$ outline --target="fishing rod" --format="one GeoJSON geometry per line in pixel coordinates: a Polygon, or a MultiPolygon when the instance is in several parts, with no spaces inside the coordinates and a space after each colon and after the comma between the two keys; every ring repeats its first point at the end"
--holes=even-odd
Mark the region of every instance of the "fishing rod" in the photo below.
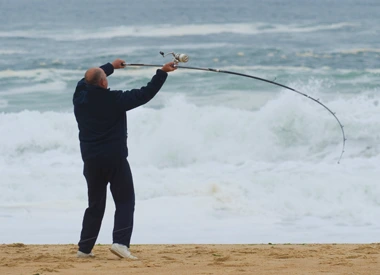
{"type": "MultiPolygon", "coordinates": [[[[172,55],[173,57],[174,66],[177,68],[211,72],[228,74],[240,76],[254,79],[272,84],[292,91],[298,94],[308,98],[312,100],[317,103],[323,107],[335,118],[339,125],[342,133],[342,137],[343,141],[341,153],[337,163],[339,164],[345,151],[346,135],[345,137],[344,127],[336,115],[336,113],[332,111],[324,104],[319,101],[319,99],[316,99],[308,95],[288,86],[269,80],[260,77],[231,71],[209,68],[194,67],[184,66],[178,66],[178,63],[185,63],[189,61],[189,56],[185,54],[177,54],[172,52],[165,54],[162,52],[159,53],[164,57],[168,55],[172,55]]],[[[162,67],[162,65],[146,64],[129,64],[123,63],[124,66],[152,67],[162,67]]]]}

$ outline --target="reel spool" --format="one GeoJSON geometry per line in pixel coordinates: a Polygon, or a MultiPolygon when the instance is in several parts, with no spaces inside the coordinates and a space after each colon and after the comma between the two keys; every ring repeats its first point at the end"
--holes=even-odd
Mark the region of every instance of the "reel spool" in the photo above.
{"type": "Polygon", "coordinates": [[[173,52],[172,52],[165,54],[163,53],[165,52],[160,51],[160,54],[164,57],[171,54],[174,58],[173,62],[176,64],[181,63],[179,62],[184,63],[185,63],[189,61],[189,56],[186,54],[177,54],[173,52]]]}

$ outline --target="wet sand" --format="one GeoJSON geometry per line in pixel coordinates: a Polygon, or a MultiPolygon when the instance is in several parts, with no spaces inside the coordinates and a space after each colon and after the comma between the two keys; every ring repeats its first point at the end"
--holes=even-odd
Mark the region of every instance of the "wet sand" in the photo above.
{"type": "Polygon", "coordinates": [[[170,275],[189,274],[282,274],[290,275],[301,274],[339,274],[352,275],[361,274],[380,275],[380,244],[305,244],[225,245],[131,245],[131,253],[140,258],[136,260],[120,259],[109,251],[110,245],[96,245],[93,252],[97,257],[89,259],[80,259],[76,258],[77,245],[42,245],[2,244],[0,248],[0,275],[17,274],[39,275],[48,274],[66,274],[71,275],[84,274],[102,274],[106,275],[131,274],[166,274],[170,275]]]}

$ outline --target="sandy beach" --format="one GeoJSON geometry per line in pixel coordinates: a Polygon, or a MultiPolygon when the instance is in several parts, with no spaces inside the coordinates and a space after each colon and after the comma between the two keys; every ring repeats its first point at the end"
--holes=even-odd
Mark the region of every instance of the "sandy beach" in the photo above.
{"type": "Polygon", "coordinates": [[[380,274],[380,244],[295,244],[207,245],[131,245],[131,252],[140,259],[134,260],[119,259],[109,251],[110,245],[96,245],[93,252],[97,257],[89,259],[76,259],[77,246],[73,244],[67,245],[26,245],[17,243],[0,245],[0,275],[17,274],[41,275],[46,274],[156,274],[260,274],[351,274],[369,274],[373,275],[380,274]]]}

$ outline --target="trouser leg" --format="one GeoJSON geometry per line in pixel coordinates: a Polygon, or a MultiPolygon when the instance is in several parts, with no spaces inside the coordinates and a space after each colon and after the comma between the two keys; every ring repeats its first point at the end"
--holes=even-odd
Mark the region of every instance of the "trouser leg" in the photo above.
{"type": "Polygon", "coordinates": [[[96,242],[100,229],[105,210],[106,204],[106,188],[108,183],[102,174],[102,170],[99,166],[94,163],[84,163],[84,175],[86,179],[88,188],[88,207],[85,212],[83,220],[82,228],[79,245],[79,251],[86,253],[90,253],[96,242]]]}
{"type": "Polygon", "coordinates": [[[135,197],[132,174],[128,161],[124,158],[122,158],[110,181],[110,187],[111,191],[115,204],[114,228],[113,233],[113,243],[117,243],[125,245],[128,247],[130,246],[130,242],[133,229],[133,222],[135,203],[135,197]]]}

